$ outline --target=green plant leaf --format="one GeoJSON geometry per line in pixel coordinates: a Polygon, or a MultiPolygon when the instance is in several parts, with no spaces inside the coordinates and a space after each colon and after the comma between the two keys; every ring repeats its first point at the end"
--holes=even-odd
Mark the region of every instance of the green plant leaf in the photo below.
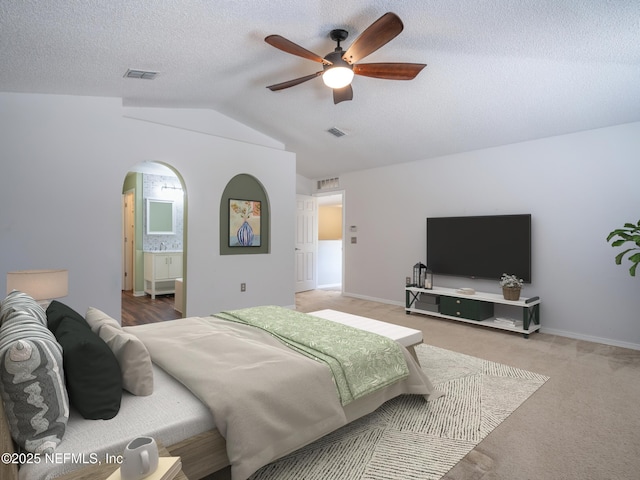
{"type": "MultiPolygon", "coordinates": [[[[623,228],[614,229],[607,237],[607,242],[613,240],[612,247],[619,247],[628,242],[635,244],[636,248],[629,248],[619,253],[615,257],[615,262],[617,265],[621,265],[623,258],[630,252],[640,250],[640,219],[637,224],[629,223],[625,223],[623,228]]],[[[629,270],[630,276],[635,276],[640,260],[640,251],[629,255],[628,259],[632,264],[629,270]]]]}
{"type": "Polygon", "coordinates": [[[608,239],[609,240],[613,239],[617,237],[618,240],[622,239],[623,240],[627,240],[630,236],[627,232],[623,231],[618,231],[616,232],[612,232],[608,239]]]}
{"type": "Polygon", "coordinates": [[[631,251],[635,250],[635,248],[630,248],[632,249],[628,249],[618,254],[615,258],[615,263],[618,265],[620,265],[623,258],[625,254],[631,251]]]}

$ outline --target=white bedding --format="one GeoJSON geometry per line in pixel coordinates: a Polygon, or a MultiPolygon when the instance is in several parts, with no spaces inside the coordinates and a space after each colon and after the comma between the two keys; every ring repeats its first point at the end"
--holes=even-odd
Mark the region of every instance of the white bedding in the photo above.
{"type": "Polygon", "coordinates": [[[105,461],[107,455],[120,455],[128,442],[132,439],[142,435],[151,436],[165,445],[171,445],[198,434],[215,428],[211,412],[190,391],[160,368],[154,365],[154,393],[149,396],[134,396],[124,390],[120,411],[112,420],[86,420],[72,410],[69,422],[62,441],[56,450],[55,463],[44,463],[23,465],[19,472],[19,480],[48,480],[84,466],[82,462],[105,461]],[[61,457],[66,454],[74,454],[73,459],[68,456],[64,464],[61,457]]]}
{"type": "MultiPolygon", "coordinates": [[[[72,411],[63,440],[56,450],[56,462],[24,465],[19,472],[19,480],[49,480],[84,466],[83,461],[91,463],[98,461],[105,462],[108,456],[120,455],[130,440],[141,435],[152,436],[165,445],[170,445],[217,427],[210,409],[183,385],[154,363],[154,393],[149,396],[134,396],[124,391],[120,412],[112,420],[85,420],[76,412],[72,411]]],[[[404,347],[401,347],[410,371],[409,377],[373,394],[361,398],[344,407],[342,423],[350,422],[375,410],[386,401],[400,394],[418,394],[430,399],[437,398],[441,394],[434,390],[428,379],[404,347]]],[[[311,439],[307,440],[295,448],[301,447],[311,439]]]]}
{"type": "MultiPolygon", "coordinates": [[[[161,323],[127,327],[127,331],[136,335],[145,343],[154,362],[183,383],[212,410],[218,431],[226,440],[227,453],[231,466],[231,477],[235,480],[245,480],[261,467],[337,429],[351,420],[371,411],[393,396],[404,393],[419,394],[427,397],[437,392],[404,346],[392,342],[399,352],[402,364],[408,372],[406,376],[342,406],[330,368],[324,363],[295,352],[274,336],[260,328],[212,317],[191,317],[161,323]],[[180,356],[173,352],[184,352],[180,356]]],[[[367,350],[365,354],[369,359],[376,353],[367,350]]],[[[387,352],[385,342],[383,352],[387,352]]]]}
{"type": "Polygon", "coordinates": [[[347,423],[330,370],[326,365],[296,352],[268,333],[258,328],[211,317],[193,317],[126,328],[145,343],[154,362],[189,388],[213,413],[217,429],[226,440],[227,455],[231,464],[231,479],[245,480],[259,468],[284,455],[333,431],[347,423]]]}

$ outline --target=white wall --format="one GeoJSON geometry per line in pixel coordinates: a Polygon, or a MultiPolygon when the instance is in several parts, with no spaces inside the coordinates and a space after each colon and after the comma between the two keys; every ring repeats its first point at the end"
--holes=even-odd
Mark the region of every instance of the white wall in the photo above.
{"type": "Polygon", "coordinates": [[[295,305],[293,278],[293,239],[296,178],[294,154],[277,149],[277,142],[269,142],[267,147],[255,144],[261,138],[241,126],[232,129],[236,138],[247,138],[247,142],[228,139],[229,130],[219,137],[206,129],[193,129],[193,123],[206,118],[200,110],[191,117],[182,110],[172,123],[170,110],[144,111],[144,120],[135,119],[136,109],[123,109],[120,99],[0,93],[0,158],[2,165],[0,192],[0,285],[6,290],[6,271],[42,268],[67,268],[69,272],[69,296],[61,300],[84,314],[88,306],[94,306],[120,319],[122,213],[121,196],[123,181],[130,167],[145,160],[162,162],[173,166],[185,181],[188,213],[186,255],[187,315],[206,315],[223,309],[268,303],[288,306],[295,305]],[[237,173],[248,173],[262,182],[269,196],[271,212],[271,253],[266,255],[219,256],[219,204],[225,184],[237,173]],[[247,282],[247,293],[241,293],[238,285],[247,282]],[[149,121],[156,112],[162,122],[149,121]]]}
{"type": "Polygon", "coordinates": [[[342,284],[342,256],[343,240],[318,240],[318,247],[317,264],[318,278],[317,282],[319,288],[326,287],[334,287],[342,284]]]}
{"type": "MultiPolygon", "coordinates": [[[[371,170],[341,175],[340,181],[350,200],[345,206],[346,224],[358,226],[357,244],[345,243],[346,255],[344,292],[349,295],[404,305],[404,283],[416,261],[425,261],[426,216],[483,215],[509,213],[531,213],[533,217],[533,283],[524,287],[523,296],[541,296],[542,331],[640,349],[640,277],[629,277],[628,267],[614,265],[615,250],[606,241],[606,234],[626,223],[640,220],[640,159],[640,122],[371,170]]],[[[435,285],[454,287],[467,286],[478,290],[500,293],[498,282],[436,276],[435,285]]]]}
{"type": "Polygon", "coordinates": [[[296,177],[296,193],[303,195],[312,195],[313,191],[313,181],[301,175],[297,174],[296,177]]]}
{"type": "Polygon", "coordinates": [[[153,108],[137,108],[129,107],[123,109],[123,115],[128,117],[168,126],[179,126],[184,129],[202,133],[259,145],[272,147],[280,150],[284,150],[284,144],[228,117],[218,112],[208,109],[153,108]]]}

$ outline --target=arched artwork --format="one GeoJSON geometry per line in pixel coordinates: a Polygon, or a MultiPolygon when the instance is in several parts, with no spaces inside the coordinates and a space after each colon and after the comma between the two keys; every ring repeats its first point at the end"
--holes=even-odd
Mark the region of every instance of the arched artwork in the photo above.
{"type": "Polygon", "coordinates": [[[227,185],[223,193],[220,204],[220,255],[253,254],[270,253],[270,217],[268,197],[261,183],[253,176],[246,174],[239,174],[232,178],[227,185]]]}

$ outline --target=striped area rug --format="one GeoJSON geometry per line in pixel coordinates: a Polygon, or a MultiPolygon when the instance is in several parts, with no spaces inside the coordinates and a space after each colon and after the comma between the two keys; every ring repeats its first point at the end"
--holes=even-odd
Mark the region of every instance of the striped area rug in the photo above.
{"type": "Polygon", "coordinates": [[[420,396],[402,396],[388,402],[374,412],[307,446],[261,469],[250,480],[332,480],[336,479],[363,480],[436,480],[441,478],[498,425],[549,379],[546,376],[427,345],[421,345],[415,348],[421,364],[434,385],[447,395],[428,403],[420,396]]]}

